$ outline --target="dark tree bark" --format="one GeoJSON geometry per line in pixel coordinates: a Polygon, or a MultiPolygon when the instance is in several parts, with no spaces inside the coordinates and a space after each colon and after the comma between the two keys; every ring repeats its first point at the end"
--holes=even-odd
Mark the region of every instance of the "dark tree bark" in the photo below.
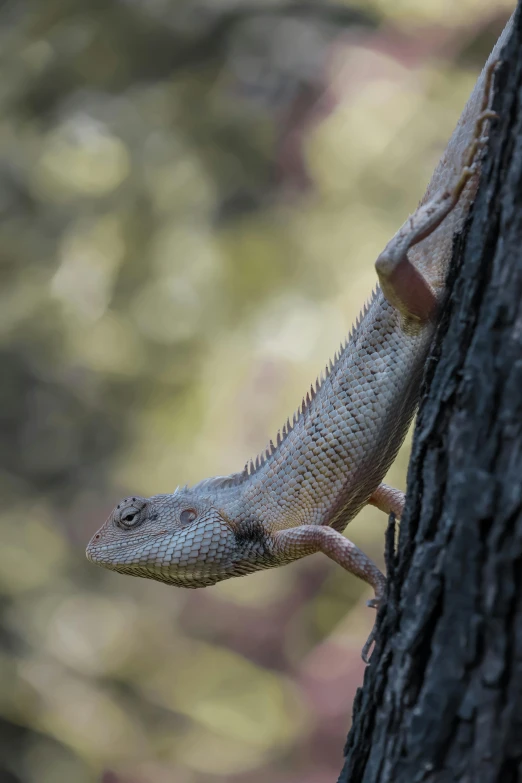
{"type": "Polygon", "coordinates": [[[409,473],[406,510],[394,552],[393,529],[388,533],[389,600],[382,612],[380,639],[354,705],[354,720],[345,749],[346,759],[339,783],[454,783],[514,783],[522,780],[522,16],[520,12],[497,75],[494,107],[500,118],[494,124],[479,191],[465,240],[461,237],[455,246],[452,288],[426,370],[425,391],[418,418],[409,473]]]}

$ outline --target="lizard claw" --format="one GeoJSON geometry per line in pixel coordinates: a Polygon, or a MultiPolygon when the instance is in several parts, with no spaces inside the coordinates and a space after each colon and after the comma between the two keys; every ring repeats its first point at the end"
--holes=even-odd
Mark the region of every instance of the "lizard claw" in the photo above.
{"type": "Polygon", "coordinates": [[[375,622],[371,632],[361,652],[361,656],[364,663],[367,664],[369,663],[369,657],[370,651],[375,641],[376,637],[377,623],[375,622]]]}
{"type": "MultiPolygon", "coordinates": [[[[361,656],[364,663],[368,665],[370,651],[375,641],[377,633],[377,618],[371,632],[361,652],[361,656]]],[[[375,596],[375,597],[367,601],[367,606],[378,610],[382,606],[383,598],[382,596],[375,596]]]]}

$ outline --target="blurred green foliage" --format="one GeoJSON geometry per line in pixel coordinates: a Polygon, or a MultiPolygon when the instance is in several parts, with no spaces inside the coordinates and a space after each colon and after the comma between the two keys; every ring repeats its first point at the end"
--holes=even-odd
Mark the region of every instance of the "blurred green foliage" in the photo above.
{"type": "MultiPolygon", "coordinates": [[[[374,0],[351,7],[344,3],[220,2],[213,0],[25,0],[0,7],[0,216],[1,485],[0,614],[0,781],[7,783],[206,783],[210,781],[313,783],[336,779],[355,688],[361,680],[360,646],[372,623],[362,585],[320,557],[200,591],[184,591],[97,570],[84,559],[84,545],[118,499],[129,492],[153,494],[211,475],[237,470],[273,436],[340,341],[374,283],[373,260],[417,201],[511,5],[474,0],[458,3],[374,0]]],[[[379,560],[385,519],[368,509],[351,526],[350,535],[379,560]]],[[[390,480],[403,486],[408,450],[402,450],[390,480]]]]}

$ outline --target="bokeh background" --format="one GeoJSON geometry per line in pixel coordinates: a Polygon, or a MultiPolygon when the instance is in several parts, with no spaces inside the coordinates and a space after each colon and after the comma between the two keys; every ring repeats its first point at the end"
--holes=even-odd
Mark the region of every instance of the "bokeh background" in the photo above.
{"type": "MultiPolygon", "coordinates": [[[[337,779],[354,693],[364,674],[359,651],[373,621],[365,586],[319,555],[289,566],[194,592],[104,572],[85,561],[84,545],[122,495],[167,492],[210,475],[237,471],[272,438],[338,345],[374,284],[373,260],[416,203],[513,3],[487,0],[367,0],[358,4],[272,0],[4,0],[0,7],[0,351],[0,483],[0,783],[324,783],[337,779]]],[[[350,527],[350,537],[382,564],[384,516],[369,508],[350,527]]],[[[403,447],[389,480],[404,488],[409,445],[403,447]]]]}

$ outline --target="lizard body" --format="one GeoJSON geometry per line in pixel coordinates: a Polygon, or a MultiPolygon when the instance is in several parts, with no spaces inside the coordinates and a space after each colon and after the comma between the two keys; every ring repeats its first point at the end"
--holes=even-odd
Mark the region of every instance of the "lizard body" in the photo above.
{"type": "Polygon", "coordinates": [[[374,587],[375,597],[370,605],[380,604],[386,580],[371,560],[340,533],[367,502],[400,516],[404,495],[380,483],[401,445],[416,408],[423,368],[436,323],[455,234],[462,229],[478,185],[478,157],[485,140],[485,125],[492,115],[488,108],[494,65],[511,28],[511,19],[488,60],[419,206],[388,245],[376,263],[380,283],[359,317],[357,324],[324,378],[313,387],[292,423],[288,421],[264,455],[248,465],[242,473],[208,479],[170,494],[123,499],[90,541],[86,556],[99,566],[184,587],[203,587],[224,579],[287,563],[320,550],[374,587]]]}

